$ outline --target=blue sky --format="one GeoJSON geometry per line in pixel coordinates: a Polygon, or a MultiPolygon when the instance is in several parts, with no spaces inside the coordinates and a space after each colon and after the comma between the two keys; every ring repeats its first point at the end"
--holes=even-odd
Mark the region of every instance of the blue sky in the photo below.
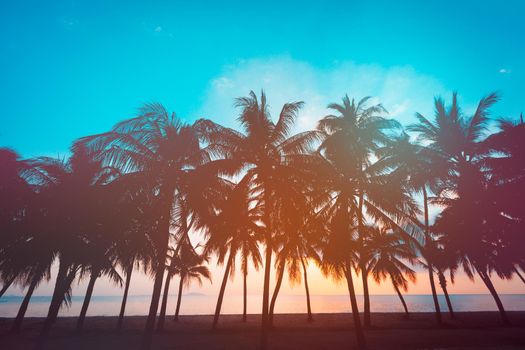
{"type": "Polygon", "coordinates": [[[521,1],[486,2],[482,1],[384,1],[258,2],[149,1],[145,2],[75,1],[5,1],[0,2],[0,101],[2,105],[0,128],[0,146],[14,147],[24,156],[64,154],[75,137],[106,131],[117,121],[132,116],[143,102],[159,101],[188,121],[205,116],[233,126],[235,112],[232,107],[232,98],[264,87],[274,107],[290,98],[306,100],[302,126],[309,127],[326,113],[326,103],[339,100],[344,93],[359,97],[370,94],[381,100],[397,119],[408,121],[415,111],[432,113],[432,96],[458,90],[466,111],[483,95],[494,90],[501,91],[503,99],[494,110],[497,116],[517,116],[525,106],[523,91],[525,79],[525,3],[521,1]]]}
{"type": "MultiPolygon", "coordinates": [[[[327,114],[326,103],[337,101],[346,93],[357,98],[369,95],[384,103],[392,116],[408,124],[416,111],[431,114],[434,95],[442,94],[449,98],[452,91],[458,90],[465,112],[471,111],[480,97],[494,90],[501,91],[502,100],[494,109],[494,116],[517,117],[525,105],[524,91],[525,81],[525,1],[318,1],[277,2],[223,1],[219,2],[179,1],[24,1],[0,0],[0,147],[7,146],[17,149],[24,157],[66,154],[72,140],[84,135],[106,131],[119,120],[133,116],[139,106],[146,102],[158,101],[190,123],[198,117],[208,117],[230,126],[236,125],[233,98],[265,88],[271,105],[277,107],[286,101],[303,99],[306,103],[298,122],[298,129],[313,127],[317,119],[327,114]]],[[[454,285],[452,293],[487,292],[481,283],[473,285],[464,277],[454,285]]],[[[134,282],[134,294],[150,293],[150,280],[144,275],[134,282]]],[[[521,292],[522,284],[518,280],[496,284],[501,292],[521,292]]],[[[97,287],[97,293],[120,294],[109,282],[97,287]]],[[[322,294],[333,288],[325,282],[314,284],[314,293],[322,294]]],[[[419,283],[411,289],[411,293],[429,293],[427,283],[419,283]]],[[[50,294],[51,284],[39,288],[39,294],[50,294]]],[[[233,290],[241,291],[240,281],[236,280],[233,290]]],[[[253,274],[254,285],[262,279],[253,274]]],[[[312,278],[322,280],[318,270],[312,278]]]]}

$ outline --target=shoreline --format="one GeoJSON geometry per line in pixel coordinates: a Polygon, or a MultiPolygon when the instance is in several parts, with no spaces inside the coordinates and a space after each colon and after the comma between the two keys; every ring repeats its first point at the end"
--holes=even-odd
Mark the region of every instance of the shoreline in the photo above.
{"type": "MultiPolygon", "coordinates": [[[[370,349],[425,349],[446,348],[525,349],[525,311],[517,311],[507,312],[512,324],[508,327],[503,327],[497,312],[473,311],[475,312],[457,312],[455,320],[449,320],[448,313],[443,313],[444,327],[436,327],[434,313],[411,313],[409,319],[405,319],[403,313],[372,313],[372,328],[365,331],[366,336],[370,349]]],[[[253,349],[257,349],[260,336],[260,315],[248,314],[248,322],[242,323],[242,315],[221,315],[218,331],[211,331],[212,315],[182,315],[178,323],[172,322],[171,314],[167,316],[165,330],[154,335],[153,349],[253,349]]],[[[275,326],[269,337],[269,349],[287,349],[291,350],[308,349],[355,349],[355,341],[351,314],[347,313],[314,314],[314,322],[307,322],[307,314],[275,314],[275,326]]],[[[122,333],[116,333],[117,316],[91,316],[86,318],[84,332],[80,335],[75,333],[76,317],[60,317],[54,326],[45,349],[72,349],[79,350],[96,348],[97,350],[116,349],[133,349],[138,348],[146,320],[146,316],[125,316],[122,333]]],[[[12,318],[0,318],[0,341],[4,349],[31,349],[43,323],[44,318],[30,317],[25,320],[22,332],[17,335],[8,334],[12,318]]]]}

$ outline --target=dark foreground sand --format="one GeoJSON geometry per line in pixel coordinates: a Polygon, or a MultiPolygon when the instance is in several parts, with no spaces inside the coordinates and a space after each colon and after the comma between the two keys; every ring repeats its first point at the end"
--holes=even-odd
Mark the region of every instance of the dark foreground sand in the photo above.
{"type": "MultiPolygon", "coordinates": [[[[366,331],[366,336],[370,349],[441,349],[445,348],[462,349],[525,349],[525,312],[509,312],[512,327],[502,327],[497,313],[493,312],[457,313],[456,320],[450,321],[445,314],[446,326],[442,328],[436,328],[433,314],[425,313],[413,313],[407,321],[401,314],[379,313],[371,315],[374,327],[366,331]]],[[[241,316],[235,315],[221,316],[220,329],[214,332],[210,328],[212,316],[182,316],[178,323],[171,322],[171,318],[167,319],[165,332],[155,334],[153,349],[192,349],[196,350],[233,349],[258,349],[260,338],[260,316],[250,315],[247,323],[241,323],[241,316]]],[[[269,338],[269,349],[292,349],[296,350],[323,349],[355,349],[355,338],[350,314],[316,314],[313,322],[308,323],[304,314],[282,314],[275,317],[275,329],[271,331],[269,338]]],[[[126,317],[122,334],[115,333],[116,317],[89,317],[85,323],[85,330],[81,336],[74,333],[76,318],[62,318],[58,320],[44,349],[70,350],[94,349],[98,350],[115,349],[138,349],[146,317],[139,317],[126,317]]],[[[32,349],[36,338],[43,322],[42,318],[30,318],[26,320],[24,328],[21,334],[14,336],[8,333],[12,319],[0,318],[0,349],[32,349]]]]}

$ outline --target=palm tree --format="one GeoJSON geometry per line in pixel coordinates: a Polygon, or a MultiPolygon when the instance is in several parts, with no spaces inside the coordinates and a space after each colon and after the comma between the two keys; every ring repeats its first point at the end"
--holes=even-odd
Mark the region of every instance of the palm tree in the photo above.
{"type": "Polygon", "coordinates": [[[444,211],[440,215],[435,225],[448,241],[447,246],[455,249],[460,256],[462,266],[469,276],[473,276],[474,270],[480,276],[492,295],[497,305],[504,323],[508,324],[509,322],[502,304],[490,278],[490,270],[497,269],[502,276],[507,275],[509,271],[498,270],[494,258],[498,247],[490,245],[497,242],[497,232],[487,232],[480,220],[490,220],[504,226],[506,219],[493,210],[490,201],[486,195],[486,175],[483,171],[483,150],[480,146],[489,118],[489,108],[500,99],[497,94],[493,93],[481,99],[475,112],[470,118],[464,116],[457,102],[457,94],[454,92],[451,106],[447,109],[443,100],[439,98],[435,100],[436,112],[435,119],[431,121],[418,114],[419,124],[411,127],[412,131],[417,132],[420,138],[428,143],[428,147],[447,159],[449,174],[441,181],[435,202],[445,207],[444,211]],[[476,218],[471,214],[476,207],[476,218]],[[460,226],[464,231],[458,232],[460,226]]]}
{"type": "Polygon", "coordinates": [[[415,252],[411,241],[406,241],[406,236],[398,231],[393,231],[386,228],[368,227],[368,232],[366,239],[372,251],[370,255],[371,259],[367,263],[367,270],[371,273],[374,280],[378,283],[389,278],[393,287],[399,297],[405,311],[405,316],[409,318],[409,312],[405,301],[400,290],[408,291],[408,281],[415,282],[416,278],[415,271],[406,264],[415,262],[415,252]]]}
{"type": "Polygon", "coordinates": [[[291,129],[296,119],[298,110],[303,106],[302,102],[287,103],[282,108],[277,123],[272,122],[264,92],[262,92],[259,100],[252,90],[248,97],[238,98],[235,105],[241,108],[241,113],[238,119],[245,133],[223,127],[209,120],[200,120],[195,123],[203,141],[208,143],[208,149],[224,157],[214,162],[218,170],[223,174],[234,175],[244,172],[250,181],[250,185],[257,193],[257,197],[264,207],[263,222],[265,226],[264,242],[265,246],[264,267],[264,280],[262,308],[262,347],[266,347],[268,323],[270,276],[272,261],[272,251],[275,226],[273,203],[278,194],[278,190],[274,186],[275,181],[280,178],[285,178],[301,170],[296,167],[291,166],[289,160],[295,157],[304,157],[309,153],[311,144],[319,138],[318,133],[305,132],[290,136],[291,129]]]}
{"type": "Polygon", "coordinates": [[[249,259],[257,269],[262,261],[259,250],[258,240],[263,234],[263,228],[256,223],[262,218],[261,205],[250,198],[249,178],[245,177],[227,193],[222,201],[218,203],[219,215],[210,218],[211,222],[207,223],[208,238],[205,251],[209,253],[216,252],[218,257],[218,263],[222,264],[226,261],[225,270],[217,302],[212,328],[216,330],[228,277],[234,277],[236,257],[240,252],[243,276],[243,296],[244,300],[243,315],[243,320],[246,320],[246,280],[248,263],[249,259]]]}
{"type": "MultiPolygon", "coordinates": [[[[402,132],[402,134],[388,141],[386,145],[378,151],[380,159],[377,163],[384,168],[391,168],[395,172],[399,173],[401,178],[406,178],[405,185],[408,191],[416,195],[421,195],[423,204],[423,223],[414,217],[411,219],[416,225],[423,228],[423,236],[417,235],[413,243],[417,245],[423,260],[422,265],[427,268],[434,305],[435,311],[436,321],[439,326],[442,323],[440,307],[437,295],[434,276],[433,256],[436,236],[430,231],[429,214],[429,204],[428,193],[438,192],[436,188],[439,179],[447,176],[448,172],[447,160],[439,153],[432,149],[411,141],[408,134],[402,132]]],[[[418,124],[409,126],[409,130],[417,130],[418,124]]],[[[416,114],[417,118],[421,118],[420,114],[416,114]]]]}
{"type": "Polygon", "coordinates": [[[211,275],[208,267],[204,264],[208,262],[208,257],[205,255],[196,253],[188,240],[182,240],[180,248],[171,259],[174,261],[170,266],[169,272],[173,275],[179,275],[180,279],[178,293],[176,309],[173,321],[177,322],[178,320],[181,303],[183,288],[191,285],[192,281],[197,281],[199,285],[202,285],[203,278],[208,279],[211,283],[211,275]]]}
{"type": "Polygon", "coordinates": [[[154,265],[155,275],[151,302],[142,342],[141,349],[150,349],[164,276],[165,263],[168,247],[172,214],[175,202],[175,196],[190,184],[197,185],[192,177],[194,169],[209,160],[208,153],[200,149],[199,140],[194,128],[181,122],[175,115],[168,113],[161,104],[149,104],[141,108],[137,117],[118,123],[110,132],[81,139],[81,143],[86,145],[99,153],[99,157],[107,164],[119,169],[123,173],[136,173],[141,179],[142,186],[155,195],[156,217],[157,221],[155,234],[151,237],[155,250],[156,257],[154,265]]]}
{"type": "MultiPolygon", "coordinates": [[[[327,176],[332,178],[339,177],[345,180],[334,180],[333,185],[339,182],[340,186],[331,189],[343,194],[340,199],[345,202],[343,210],[349,215],[356,216],[348,223],[347,230],[356,229],[357,241],[362,240],[363,232],[367,215],[375,220],[390,225],[412,226],[407,218],[417,213],[417,208],[403,186],[404,179],[396,174],[385,173],[385,169],[371,162],[373,155],[384,145],[388,143],[390,139],[389,132],[399,127],[398,123],[382,116],[386,111],[382,105],[367,106],[370,97],[366,97],[357,102],[346,95],[342,104],[332,103],[327,107],[336,111],[339,115],[328,115],[319,122],[318,127],[326,136],[319,149],[321,153],[331,164],[331,170],[335,174],[327,176]]],[[[362,276],[364,293],[364,326],[370,326],[370,304],[366,269],[364,265],[365,257],[356,261],[362,276]]],[[[359,252],[363,246],[362,242],[353,247],[359,252]]],[[[350,265],[344,269],[350,271],[350,265]]]]}

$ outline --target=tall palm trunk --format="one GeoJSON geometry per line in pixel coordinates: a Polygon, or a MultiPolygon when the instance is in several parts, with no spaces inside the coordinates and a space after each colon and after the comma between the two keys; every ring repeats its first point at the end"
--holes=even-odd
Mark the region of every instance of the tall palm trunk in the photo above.
{"type": "Polygon", "coordinates": [[[180,280],[178,294],[176,309],[173,321],[176,322],[178,322],[179,313],[180,309],[182,295],[184,279],[184,275],[181,275],[180,280]]]}
{"type": "Polygon", "coordinates": [[[55,322],[57,318],[60,308],[62,304],[65,299],[65,296],[71,285],[76,276],[77,266],[64,266],[67,264],[60,263],[59,269],[52,298],[46,319],[43,326],[40,336],[40,341],[43,342],[48,336],[52,326],[55,322]]]}
{"type": "Polygon", "coordinates": [[[172,275],[169,271],[166,275],[166,278],[164,284],[163,298],[162,299],[161,308],[157,325],[157,331],[159,332],[163,331],[165,320],[166,310],[170,284],[171,279],[172,275]]]}
{"type": "Polygon", "coordinates": [[[285,266],[285,262],[283,262],[283,263],[279,265],[278,277],[276,283],[276,285],[272,297],[269,312],[269,327],[273,327],[273,322],[274,310],[277,297],[281,287],[284,275],[285,266]]]}
{"type": "Polygon", "coordinates": [[[222,304],[226,286],[228,278],[230,274],[230,271],[234,257],[234,251],[230,248],[230,252],[225,269],[225,270],[219,293],[215,311],[212,327],[214,330],[218,327],[217,326],[219,320],[220,312],[222,304]]]}
{"type": "Polygon", "coordinates": [[[407,305],[401,292],[399,288],[396,283],[392,283],[395,290],[398,296],[399,297],[405,311],[405,317],[408,318],[409,316],[409,312],[407,306],[407,305]]]}
{"type": "Polygon", "coordinates": [[[243,322],[247,322],[247,273],[248,275],[247,266],[247,261],[244,262],[243,271],[243,319],[242,317],[243,322]]]}
{"type": "Polygon", "coordinates": [[[0,291],[0,298],[1,298],[11,285],[14,282],[15,278],[16,277],[12,277],[6,282],[4,284],[1,290],[0,291]]]}
{"type": "Polygon", "coordinates": [[[82,332],[83,326],[87,312],[94,288],[95,283],[99,276],[99,272],[100,271],[96,270],[91,273],[91,274],[89,282],[86,291],[86,293],[79,317],[77,321],[77,329],[76,327],[77,332],[82,332]]]}
{"type": "Polygon", "coordinates": [[[310,297],[309,287],[308,285],[307,272],[306,265],[303,258],[301,256],[301,262],[303,269],[304,280],[306,296],[307,304],[308,321],[312,321],[313,320],[311,308],[310,297]]]}
{"type": "Polygon", "coordinates": [[[368,272],[366,267],[362,265],[361,268],[361,274],[363,286],[364,308],[364,327],[367,328],[371,327],[371,320],[370,303],[370,299],[368,281],[368,272]]]}
{"type": "Polygon", "coordinates": [[[133,259],[127,268],[126,275],[126,279],[124,293],[119,314],[117,326],[117,331],[121,331],[124,317],[127,300],[131,277],[133,270],[134,263],[134,259],[133,259]]]}
{"type": "Polygon", "coordinates": [[[363,329],[361,324],[355,291],[352,274],[351,273],[351,264],[349,260],[347,260],[345,266],[345,275],[351,303],[352,313],[356,335],[357,344],[359,349],[366,349],[367,347],[363,329]]]}
{"type": "Polygon", "coordinates": [[[493,297],[499,310],[502,321],[505,326],[511,325],[510,324],[510,322],[508,318],[505,310],[497,292],[491,280],[489,275],[483,269],[476,266],[476,270],[488,289],[493,297]]]}
{"type": "MultiPolygon", "coordinates": [[[[367,328],[371,327],[370,302],[369,290],[368,285],[368,272],[366,268],[366,262],[361,260],[360,264],[361,274],[363,286],[364,308],[364,327],[367,328]]],[[[364,234],[363,229],[363,208],[364,198],[362,192],[359,197],[359,201],[358,222],[358,229],[359,239],[361,243],[361,247],[363,250],[363,240],[364,234]]]]}
{"type": "Polygon", "coordinates": [[[269,181],[266,181],[264,193],[264,201],[265,205],[264,214],[264,221],[266,225],[265,242],[266,246],[265,257],[264,275],[262,309],[262,318],[261,347],[263,350],[267,348],[269,321],[269,305],[270,283],[270,276],[272,256],[272,235],[271,218],[269,181]]]}
{"type": "Polygon", "coordinates": [[[448,310],[449,308],[449,313],[450,319],[454,319],[454,313],[452,305],[449,294],[448,293],[447,286],[447,282],[445,276],[441,270],[438,270],[438,279],[446,299],[448,310]]]}
{"type": "Polygon", "coordinates": [[[34,291],[39,281],[41,276],[35,276],[31,281],[30,285],[23,300],[11,329],[11,333],[19,333],[26,312],[31,298],[34,291]]]}
{"type": "MultiPolygon", "coordinates": [[[[437,295],[434,278],[433,271],[433,267],[431,262],[427,259],[426,261],[428,270],[429,278],[434,305],[435,309],[435,315],[437,324],[441,326],[442,322],[440,307],[437,295]]],[[[429,221],[428,198],[426,188],[426,186],[423,186],[423,193],[424,209],[425,231],[425,239],[430,241],[429,221]]]]}
{"type": "Polygon", "coordinates": [[[166,186],[163,191],[165,212],[161,218],[159,228],[159,235],[162,237],[159,243],[157,259],[158,258],[152,295],[149,311],[143,336],[141,346],[141,350],[149,350],[152,342],[155,323],[161,293],[165,267],[165,261],[168,249],[170,232],[169,231],[170,227],[172,203],[173,203],[174,189],[172,186],[166,186]]]}

